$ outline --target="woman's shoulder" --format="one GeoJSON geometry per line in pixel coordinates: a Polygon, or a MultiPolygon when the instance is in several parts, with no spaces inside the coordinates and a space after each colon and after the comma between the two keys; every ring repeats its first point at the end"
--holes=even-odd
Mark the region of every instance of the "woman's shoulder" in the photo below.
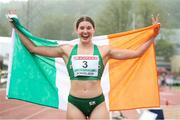
{"type": "Polygon", "coordinates": [[[107,55],[108,54],[110,50],[110,46],[108,45],[99,45],[98,47],[100,52],[101,52],[102,55],[107,55]]]}
{"type": "Polygon", "coordinates": [[[66,49],[71,48],[75,45],[67,44],[61,44],[63,45],[58,45],[61,47],[66,49]]]}
{"type": "Polygon", "coordinates": [[[110,46],[108,45],[100,45],[97,47],[101,50],[99,51],[109,51],[110,50],[110,46]]]}
{"type": "Polygon", "coordinates": [[[63,45],[59,45],[64,52],[66,53],[70,53],[74,46],[75,45],[67,44],[61,44],[63,45]]]}

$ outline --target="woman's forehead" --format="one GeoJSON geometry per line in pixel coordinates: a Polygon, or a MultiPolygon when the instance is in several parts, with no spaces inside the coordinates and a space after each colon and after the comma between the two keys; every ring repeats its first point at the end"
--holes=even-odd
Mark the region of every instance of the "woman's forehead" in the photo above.
{"type": "Polygon", "coordinates": [[[80,21],[79,27],[82,26],[92,26],[92,24],[90,22],[86,21],[82,21],[81,23],[80,21]]]}

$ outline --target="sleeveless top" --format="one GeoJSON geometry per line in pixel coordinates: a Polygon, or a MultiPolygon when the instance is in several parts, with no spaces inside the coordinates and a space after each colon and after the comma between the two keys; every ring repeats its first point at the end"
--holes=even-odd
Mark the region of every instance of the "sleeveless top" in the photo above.
{"type": "Polygon", "coordinates": [[[104,70],[104,66],[103,62],[102,57],[98,48],[94,43],[93,48],[94,46],[93,55],[77,55],[78,46],[76,43],[73,48],[69,57],[68,62],[66,66],[70,77],[70,80],[100,80],[102,76],[104,70]]]}

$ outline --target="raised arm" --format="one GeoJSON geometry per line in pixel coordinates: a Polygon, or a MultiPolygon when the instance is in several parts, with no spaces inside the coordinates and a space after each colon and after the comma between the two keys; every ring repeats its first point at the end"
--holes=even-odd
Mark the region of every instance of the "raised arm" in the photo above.
{"type": "Polygon", "coordinates": [[[152,39],[148,41],[141,46],[136,50],[121,49],[114,49],[110,50],[110,58],[117,59],[123,59],[121,60],[126,59],[130,59],[140,57],[142,54],[143,56],[143,54],[149,47],[154,41],[154,38],[152,38],[152,39]]]}
{"type": "MultiPolygon", "coordinates": [[[[150,38],[147,42],[146,42],[142,45],[136,50],[120,49],[110,49],[109,54],[110,58],[117,59],[130,59],[139,57],[144,54],[144,53],[154,41],[155,37],[150,38]]],[[[156,18],[152,17],[152,23],[155,24],[159,23],[159,16],[156,16],[156,18]]]]}
{"type": "Polygon", "coordinates": [[[31,41],[23,34],[18,30],[15,28],[15,29],[19,36],[22,42],[31,53],[37,54],[45,56],[54,57],[62,57],[63,53],[64,53],[62,48],[63,46],[48,47],[46,46],[37,46],[31,41]]]}
{"type": "MultiPolygon", "coordinates": [[[[61,57],[64,53],[63,48],[64,46],[51,47],[41,46],[37,46],[22,33],[17,29],[16,30],[15,26],[11,23],[12,19],[8,18],[9,22],[11,25],[15,30],[18,34],[22,42],[28,50],[32,53],[41,55],[45,56],[54,57],[61,57]]],[[[14,10],[13,11],[9,11],[10,16],[12,13],[13,15],[16,14],[14,10]]]]}

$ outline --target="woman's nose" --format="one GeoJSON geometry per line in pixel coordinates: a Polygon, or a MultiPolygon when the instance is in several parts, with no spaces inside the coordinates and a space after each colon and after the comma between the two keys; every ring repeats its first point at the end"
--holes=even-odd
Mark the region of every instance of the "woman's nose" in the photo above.
{"type": "Polygon", "coordinates": [[[87,30],[86,29],[82,32],[87,33],[87,30]]]}
{"type": "Polygon", "coordinates": [[[84,29],[84,32],[87,32],[87,29],[84,29]]]}

